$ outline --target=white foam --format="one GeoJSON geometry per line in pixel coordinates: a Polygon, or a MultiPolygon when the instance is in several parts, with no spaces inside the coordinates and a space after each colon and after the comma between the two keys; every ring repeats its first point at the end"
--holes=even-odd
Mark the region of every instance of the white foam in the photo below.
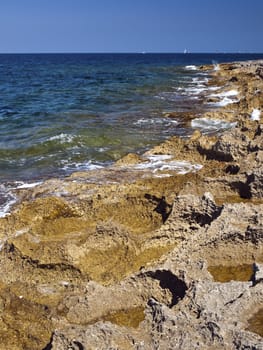
{"type": "Polygon", "coordinates": [[[154,177],[159,178],[167,178],[173,176],[171,174],[165,173],[162,173],[158,174],[154,174],[154,177]]]}
{"type": "Polygon", "coordinates": [[[239,94],[237,90],[231,90],[227,91],[224,91],[220,93],[212,94],[210,94],[210,97],[222,98],[222,100],[218,102],[211,102],[208,104],[215,106],[223,107],[228,105],[229,104],[235,103],[239,101],[240,100],[235,97],[239,94]]]}
{"type": "Polygon", "coordinates": [[[15,183],[19,183],[21,184],[17,186],[16,189],[23,189],[32,188],[37,186],[43,183],[43,182],[26,183],[17,182],[15,183]]]}
{"type": "Polygon", "coordinates": [[[215,91],[220,89],[220,87],[208,87],[208,90],[215,91]]]}
{"type": "Polygon", "coordinates": [[[189,162],[185,161],[171,160],[173,156],[169,155],[151,155],[146,158],[147,160],[146,162],[138,164],[132,167],[137,170],[148,170],[152,171],[155,175],[157,177],[166,177],[171,175],[169,174],[158,174],[158,172],[169,171],[173,171],[179,174],[185,174],[191,172],[195,172],[201,169],[203,165],[197,164],[193,164],[189,162]]]}
{"type": "MultiPolygon", "coordinates": [[[[172,92],[163,92],[158,95],[156,95],[153,97],[163,100],[172,101],[174,102],[183,101],[183,94],[179,94],[172,92]]],[[[197,96],[193,96],[189,95],[188,98],[189,99],[194,100],[199,98],[197,96]]]]}
{"type": "Polygon", "coordinates": [[[192,78],[192,80],[193,83],[199,83],[197,84],[204,83],[208,83],[209,79],[206,77],[201,79],[200,77],[196,77],[192,78]]]}
{"type": "Polygon", "coordinates": [[[219,71],[220,69],[220,68],[219,64],[213,61],[214,71],[219,71]]]}
{"type": "Polygon", "coordinates": [[[194,88],[195,87],[185,88],[185,91],[190,92],[192,94],[197,95],[207,90],[207,88],[202,86],[198,86],[200,87],[194,88]]]}
{"type": "Polygon", "coordinates": [[[138,126],[145,125],[157,125],[164,124],[168,126],[172,124],[178,124],[178,121],[174,120],[176,119],[160,118],[142,118],[138,120],[133,124],[138,126]]]}
{"type": "Polygon", "coordinates": [[[11,207],[15,204],[17,199],[16,198],[12,193],[8,193],[6,200],[4,204],[0,205],[0,218],[2,218],[8,215],[10,212],[11,207]]]}
{"type": "Polygon", "coordinates": [[[191,70],[197,70],[197,67],[194,65],[188,65],[184,67],[186,68],[184,69],[191,70]]]}
{"type": "Polygon", "coordinates": [[[69,143],[73,141],[74,140],[74,136],[72,135],[61,133],[61,134],[50,137],[47,141],[52,141],[57,140],[61,142],[62,143],[69,143]]]}
{"type": "Polygon", "coordinates": [[[210,104],[214,106],[223,107],[233,103],[238,102],[238,100],[234,100],[227,97],[224,97],[221,101],[217,102],[213,103],[215,102],[209,103],[210,104]]]}
{"type": "Polygon", "coordinates": [[[203,133],[214,132],[221,130],[229,129],[235,127],[237,123],[235,122],[229,122],[222,120],[216,119],[200,118],[196,118],[191,121],[191,127],[195,129],[201,129],[203,133]]]}
{"type": "Polygon", "coordinates": [[[76,163],[72,162],[72,163],[65,161],[64,162],[65,165],[61,168],[64,170],[69,171],[82,171],[95,170],[104,168],[104,166],[97,164],[95,164],[90,161],[85,162],[81,163],[82,162],[76,163]]]}
{"type": "Polygon", "coordinates": [[[170,160],[172,157],[172,155],[150,155],[152,156],[148,156],[147,159],[151,161],[151,162],[162,161],[170,160]]]}
{"type": "Polygon", "coordinates": [[[108,147],[100,147],[95,149],[97,150],[97,151],[101,153],[105,152],[111,149],[108,147]]]}
{"type": "Polygon", "coordinates": [[[254,108],[251,114],[251,120],[255,121],[259,121],[260,119],[261,111],[258,109],[256,109],[254,108]]]}
{"type": "Polygon", "coordinates": [[[210,96],[215,97],[233,97],[238,95],[238,91],[233,89],[234,90],[224,91],[220,93],[215,94],[211,94],[210,96]]]}

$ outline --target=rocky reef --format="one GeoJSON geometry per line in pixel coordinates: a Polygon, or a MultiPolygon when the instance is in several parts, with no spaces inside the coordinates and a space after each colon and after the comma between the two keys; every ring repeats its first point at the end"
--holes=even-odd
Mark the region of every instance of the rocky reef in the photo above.
{"type": "Polygon", "coordinates": [[[261,120],[263,105],[263,61],[220,64],[220,70],[213,71],[213,67],[199,67],[210,72],[211,77],[206,87],[217,86],[217,93],[204,96],[206,103],[211,106],[202,116],[193,114],[185,116],[175,113],[167,113],[166,118],[181,118],[187,123],[210,121],[223,121],[232,127],[223,132],[206,135],[196,130],[190,138],[173,137],[142,155],[129,154],[111,166],[103,169],[76,173],[63,179],[51,179],[31,188],[16,189],[17,201],[10,214],[0,219],[1,250],[0,255],[0,325],[1,349],[58,349],[122,349],[186,349],[263,349],[263,127],[261,120]]]}

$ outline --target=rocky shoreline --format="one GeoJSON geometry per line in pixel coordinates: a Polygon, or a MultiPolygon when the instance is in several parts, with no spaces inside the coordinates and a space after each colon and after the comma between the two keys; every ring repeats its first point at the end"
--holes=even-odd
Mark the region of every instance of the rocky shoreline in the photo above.
{"type": "MultiPolygon", "coordinates": [[[[220,64],[220,69],[214,72],[212,67],[200,67],[201,70],[210,71],[211,78],[206,85],[220,87],[215,94],[205,97],[209,104],[221,106],[197,116],[193,114],[187,118],[189,124],[199,118],[232,123],[232,128],[219,134],[207,136],[196,130],[190,138],[173,137],[142,155],[129,154],[110,168],[74,174],[64,179],[51,179],[32,188],[17,189],[18,202],[8,216],[0,219],[1,250],[0,255],[0,323],[1,349],[180,349],[263,349],[263,166],[263,126],[261,122],[263,106],[263,61],[220,64]]],[[[166,118],[184,118],[177,113],[167,113],[166,118]]]]}

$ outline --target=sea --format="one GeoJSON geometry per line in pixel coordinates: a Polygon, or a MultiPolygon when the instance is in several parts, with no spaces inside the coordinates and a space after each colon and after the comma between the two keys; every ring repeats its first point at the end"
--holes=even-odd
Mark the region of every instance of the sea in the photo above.
{"type": "MultiPolygon", "coordinates": [[[[98,168],[108,166],[129,152],[142,153],[172,135],[188,136],[191,132],[191,127],[185,125],[180,118],[166,118],[166,112],[187,112],[204,108],[202,95],[209,89],[206,84],[209,78],[209,73],[196,69],[200,65],[212,64],[217,70],[217,64],[223,62],[263,59],[263,54],[181,54],[177,53],[167,54],[150,53],[126,54],[97,54],[0,54],[0,210],[6,211],[7,197],[10,188],[25,186],[48,178],[68,176],[73,172],[98,168]]],[[[206,125],[197,123],[196,127],[206,132],[217,130],[222,125],[206,125]]]]}

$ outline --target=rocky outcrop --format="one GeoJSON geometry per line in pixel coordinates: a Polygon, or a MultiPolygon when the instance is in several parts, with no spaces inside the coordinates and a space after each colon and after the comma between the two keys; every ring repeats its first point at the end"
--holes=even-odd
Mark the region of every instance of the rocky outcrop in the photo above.
{"type": "MultiPolygon", "coordinates": [[[[262,317],[263,287],[262,269],[263,245],[263,166],[263,137],[261,120],[250,120],[253,110],[263,111],[262,61],[221,65],[219,71],[211,72],[211,79],[207,84],[220,86],[220,92],[238,91],[238,99],[219,109],[210,109],[202,117],[226,120],[235,123],[230,130],[207,136],[196,130],[190,138],[173,137],[140,156],[129,154],[109,168],[74,174],[67,178],[49,180],[33,188],[16,190],[18,201],[10,215],[0,219],[0,271],[1,349],[156,349],[263,349],[262,327],[258,326],[262,317]]],[[[196,116],[192,113],[185,116],[185,124],[200,115],[200,110],[196,116]]],[[[169,113],[166,118],[178,118],[178,113],[169,113]]],[[[218,95],[213,102],[218,102],[218,95]]]]}

